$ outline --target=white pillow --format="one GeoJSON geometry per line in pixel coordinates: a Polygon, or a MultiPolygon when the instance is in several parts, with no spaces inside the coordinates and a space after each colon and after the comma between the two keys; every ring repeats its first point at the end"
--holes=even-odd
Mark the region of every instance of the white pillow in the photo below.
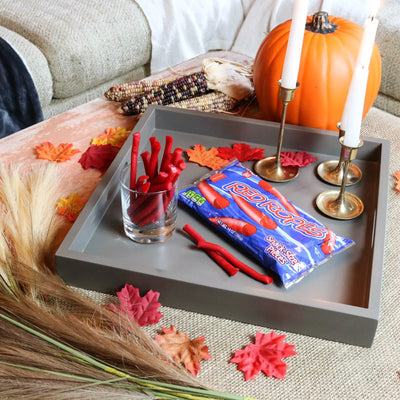
{"type": "Polygon", "coordinates": [[[151,62],[151,73],[153,74],[172,66],[178,63],[204,53],[210,50],[229,50],[232,46],[236,36],[244,19],[242,0],[136,0],[142,9],[148,20],[151,30],[152,53],[151,62]]]}

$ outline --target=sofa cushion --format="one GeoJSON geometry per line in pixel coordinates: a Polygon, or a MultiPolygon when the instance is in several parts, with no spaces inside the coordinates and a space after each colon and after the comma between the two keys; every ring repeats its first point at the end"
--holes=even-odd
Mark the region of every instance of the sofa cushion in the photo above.
{"type": "MultiPolygon", "coordinates": [[[[128,72],[125,74],[96,86],[86,91],[64,99],[55,99],[47,106],[43,108],[43,114],[45,119],[47,119],[82,104],[93,100],[99,97],[104,97],[104,93],[112,86],[126,82],[141,80],[149,75],[150,68],[149,64],[146,64],[128,72]]],[[[116,109],[119,105],[115,105],[116,109]]]]}
{"type": "Polygon", "coordinates": [[[25,64],[34,82],[42,107],[50,104],[53,95],[52,88],[52,78],[46,58],[37,47],[23,37],[12,31],[0,26],[0,36],[11,45],[18,54],[25,64]]]}
{"type": "Polygon", "coordinates": [[[378,14],[379,23],[377,31],[376,42],[380,50],[382,61],[382,76],[379,97],[376,101],[375,105],[399,116],[400,116],[400,65],[399,61],[400,57],[400,31],[399,27],[400,15],[400,9],[398,4],[398,0],[385,0],[381,9],[378,14]]]}
{"type": "Polygon", "coordinates": [[[151,48],[149,27],[146,19],[139,6],[132,0],[105,1],[101,0],[82,0],[75,2],[68,0],[2,0],[2,10],[0,14],[0,25],[16,32],[27,39],[38,47],[47,59],[53,81],[53,98],[65,98],[75,95],[138,67],[149,61],[151,48]]]}

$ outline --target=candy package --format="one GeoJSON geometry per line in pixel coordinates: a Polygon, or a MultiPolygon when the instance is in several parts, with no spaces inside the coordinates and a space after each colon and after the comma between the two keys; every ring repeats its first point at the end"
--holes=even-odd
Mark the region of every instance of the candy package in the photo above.
{"type": "Polygon", "coordinates": [[[276,272],[286,288],[297,282],[307,274],[334,254],[343,250],[355,243],[351,240],[338,236],[332,231],[313,217],[295,205],[268,183],[237,161],[217,172],[204,178],[192,186],[182,189],[179,194],[179,200],[195,211],[197,215],[206,220],[225,235],[241,247],[264,266],[276,272]]]}

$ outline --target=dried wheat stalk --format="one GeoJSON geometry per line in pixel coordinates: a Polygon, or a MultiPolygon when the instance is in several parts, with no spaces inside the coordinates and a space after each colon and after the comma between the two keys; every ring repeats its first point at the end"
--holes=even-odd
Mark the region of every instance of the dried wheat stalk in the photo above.
{"type": "Polygon", "coordinates": [[[0,398],[37,399],[96,399],[100,398],[161,399],[219,399],[244,400],[243,397],[206,390],[201,383],[180,366],[175,364],[136,322],[86,298],[67,286],[54,271],[54,255],[59,224],[55,215],[55,206],[59,197],[57,185],[60,180],[56,166],[52,165],[23,174],[15,167],[0,166],[0,230],[0,398]]]}

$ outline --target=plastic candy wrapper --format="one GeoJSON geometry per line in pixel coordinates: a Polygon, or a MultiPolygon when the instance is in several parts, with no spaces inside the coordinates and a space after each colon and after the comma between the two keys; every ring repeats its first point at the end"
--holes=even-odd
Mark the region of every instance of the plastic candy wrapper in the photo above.
{"type": "Polygon", "coordinates": [[[313,217],[295,205],[272,186],[237,161],[229,165],[212,175],[208,176],[191,186],[180,191],[179,200],[195,211],[201,218],[205,219],[241,247],[264,266],[276,272],[286,288],[297,282],[316,267],[337,253],[354,244],[352,240],[338,236],[332,231],[313,217]]]}

